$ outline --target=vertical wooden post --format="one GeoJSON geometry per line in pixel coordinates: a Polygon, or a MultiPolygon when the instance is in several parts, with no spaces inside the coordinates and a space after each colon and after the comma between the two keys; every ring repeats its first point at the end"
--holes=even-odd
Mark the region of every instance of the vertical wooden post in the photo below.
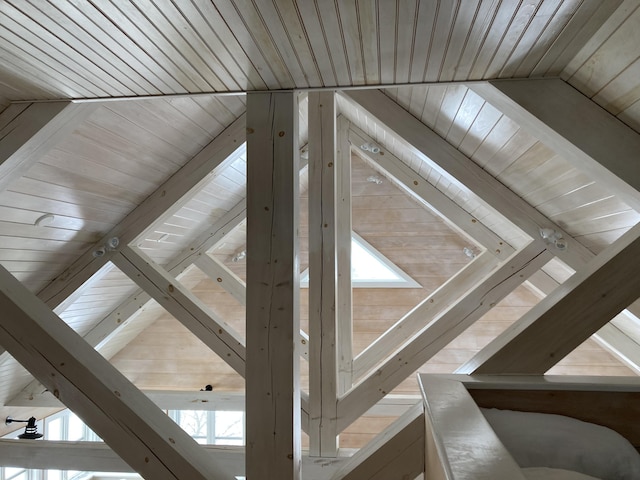
{"type": "Polygon", "coordinates": [[[298,195],[299,189],[297,97],[293,92],[247,93],[247,311],[246,399],[247,420],[246,473],[249,480],[273,479],[284,480],[299,480],[301,465],[301,426],[298,347],[299,325],[298,195]]]}
{"type": "Polygon", "coordinates": [[[351,174],[351,145],[349,139],[350,122],[342,116],[337,120],[336,190],[337,199],[336,206],[337,277],[337,344],[338,366],[338,395],[342,395],[352,387],[353,373],[353,354],[352,341],[353,335],[352,302],[351,253],[352,229],[351,174]]]}
{"type": "Polygon", "coordinates": [[[309,334],[310,340],[309,367],[310,420],[309,424],[310,456],[337,456],[337,433],[336,426],[337,404],[337,321],[336,317],[337,289],[336,198],[336,140],[335,101],[333,92],[310,92],[309,97],[309,334]]]}

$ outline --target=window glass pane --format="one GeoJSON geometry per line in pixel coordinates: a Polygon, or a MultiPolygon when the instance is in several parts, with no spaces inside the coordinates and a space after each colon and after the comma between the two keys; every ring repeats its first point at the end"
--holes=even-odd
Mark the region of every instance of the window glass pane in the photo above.
{"type": "Polygon", "coordinates": [[[20,468],[6,468],[5,471],[6,479],[9,480],[27,480],[28,476],[28,471],[20,468]]]}
{"type": "Polygon", "coordinates": [[[179,414],[179,424],[185,431],[188,434],[196,439],[203,438],[206,442],[207,432],[207,411],[181,411],[179,414]]]}
{"type": "Polygon", "coordinates": [[[63,420],[61,416],[52,420],[47,421],[46,426],[45,438],[48,440],[62,440],[63,420]]]}
{"type": "Polygon", "coordinates": [[[67,440],[72,441],[80,440],[84,438],[85,433],[84,428],[84,424],[74,413],[70,412],[68,420],[68,431],[67,440]]]}
{"type": "Polygon", "coordinates": [[[63,480],[62,473],[61,471],[57,470],[47,470],[46,473],[46,480],[63,480]]]}
{"type": "Polygon", "coordinates": [[[244,412],[234,411],[215,411],[215,433],[216,443],[224,443],[221,441],[217,441],[222,439],[233,440],[240,440],[240,443],[233,443],[223,442],[226,444],[239,444],[241,445],[244,438],[244,412]]]}
{"type": "Polygon", "coordinates": [[[5,471],[6,478],[12,478],[16,475],[25,471],[25,470],[21,468],[7,467],[6,466],[5,471]]]}

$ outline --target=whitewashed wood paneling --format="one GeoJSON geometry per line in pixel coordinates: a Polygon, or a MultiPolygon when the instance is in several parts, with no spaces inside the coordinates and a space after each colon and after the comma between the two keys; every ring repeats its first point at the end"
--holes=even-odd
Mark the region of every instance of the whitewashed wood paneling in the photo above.
{"type": "Polygon", "coordinates": [[[625,0],[599,31],[590,39],[584,47],[567,65],[560,75],[576,88],[640,133],[640,90],[638,86],[638,79],[640,75],[640,57],[637,46],[640,41],[640,4],[635,0],[625,0]]]}
{"type": "Polygon", "coordinates": [[[80,97],[103,97],[196,92],[233,91],[330,86],[425,82],[536,75],[556,75],[618,5],[619,1],[583,2],[576,0],[534,0],[526,2],[500,2],[489,0],[450,0],[443,2],[404,0],[377,2],[315,2],[222,0],[214,3],[189,1],[182,2],[139,0],[131,2],[104,0],[97,2],[61,2],[34,0],[9,0],[0,6],[0,56],[4,68],[0,72],[0,95],[10,99],[80,97]]]}

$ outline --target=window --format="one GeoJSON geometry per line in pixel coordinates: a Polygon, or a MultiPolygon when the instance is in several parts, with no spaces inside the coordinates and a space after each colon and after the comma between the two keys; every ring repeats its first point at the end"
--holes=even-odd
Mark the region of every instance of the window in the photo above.
{"type": "MultiPolygon", "coordinates": [[[[245,439],[244,411],[228,411],[172,410],[167,412],[169,416],[200,444],[231,445],[244,445],[245,439]]],[[[43,433],[46,440],[90,441],[102,441],[82,420],[69,410],[65,410],[38,422],[38,431],[43,433]]],[[[29,470],[21,468],[7,467],[0,467],[0,480],[89,480],[103,477],[91,472],[48,470],[29,470]]],[[[123,479],[140,479],[139,475],[125,474],[117,474],[112,478],[123,479]]],[[[3,438],[16,438],[23,430],[17,430],[3,438]]],[[[100,474],[106,477],[110,477],[114,474],[100,474]]]]}
{"type": "MultiPolygon", "coordinates": [[[[351,261],[352,286],[363,288],[420,288],[419,284],[360,236],[352,231],[351,261]]],[[[307,269],[301,274],[300,281],[301,287],[308,287],[309,279],[309,269],[307,269]]]]}
{"type": "Polygon", "coordinates": [[[174,410],[169,412],[169,416],[199,443],[204,444],[227,445],[244,445],[244,411],[200,411],[174,410]]]}

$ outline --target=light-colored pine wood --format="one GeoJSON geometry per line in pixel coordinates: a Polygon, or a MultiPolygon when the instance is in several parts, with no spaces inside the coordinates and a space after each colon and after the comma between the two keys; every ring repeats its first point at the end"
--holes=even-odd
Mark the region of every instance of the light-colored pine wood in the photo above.
{"type": "MultiPolygon", "coordinates": [[[[429,209],[438,215],[450,226],[467,237],[473,242],[477,242],[486,247],[489,253],[501,259],[507,258],[513,251],[512,247],[506,243],[483,224],[470,215],[443,193],[428,182],[423,180],[419,174],[407,166],[390,152],[383,152],[383,155],[371,155],[359,149],[356,153],[381,169],[402,187],[406,191],[410,192],[417,200],[427,205],[429,209]]],[[[355,145],[363,145],[369,143],[375,143],[371,138],[355,126],[351,126],[350,133],[351,142],[355,145]]]]}
{"type": "Polygon", "coordinates": [[[515,121],[526,128],[577,168],[582,169],[591,177],[619,194],[626,203],[636,209],[640,208],[640,168],[635,160],[637,152],[640,148],[640,135],[632,130],[565,82],[559,79],[508,81],[503,80],[469,85],[473,89],[515,121]]]}
{"type": "Polygon", "coordinates": [[[297,337],[299,329],[298,213],[298,191],[299,173],[298,160],[297,97],[292,93],[250,93],[247,97],[247,364],[246,372],[247,412],[247,446],[246,467],[247,479],[254,480],[265,477],[296,480],[300,478],[301,447],[300,438],[300,389],[298,375],[297,337]]]}
{"type": "Polygon", "coordinates": [[[363,448],[359,449],[331,478],[336,480],[341,479],[348,480],[399,479],[414,478],[425,470],[424,445],[424,409],[422,403],[417,403],[363,448]]]}
{"type": "Polygon", "coordinates": [[[52,103],[33,104],[22,110],[8,122],[4,123],[0,132],[0,191],[6,190],[13,182],[22,176],[44,155],[69,135],[97,109],[97,105],[84,105],[67,102],[50,102],[52,103]]]}
{"type": "Polygon", "coordinates": [[[460,373],[544,373],[621,311],[638,298],[638,278],[634,274],[640,241],[639,237],[640,227],[636,226],[591,261],[570,278],[460,369],[460,373]],[[562,326],[562,336],[557,331],[558,321],[562,326]]]}
{"type": "Polygon", "coordinates": [[[496,258],[485,252],[452,277],[432,294],[427,297],[380,336],[354,359],[353,373],[355,379],[359,379],[387,357],[388,353],[393,351],[414,335],[420,328],[434,319],[442,312],[454,305],[465,293],[486,278],[497,265],[496,258]]]}
{"type": "Polygon", "coordinates": [[[528,247],[514,254],[482,283],[473,288],[456,304],[435,318],[402,346],[391,354],[382,365],[359,383],[338,401],[339,427],[344,428],[365,411],[367,407],[388,393],[441,349],[492,308],[532,274],[549,261],[551,254],[543,248],[532,242],[528,247]]]}
{"type": "Polygon", "coordinates": [[[113,263],[196,335],[200,339],[229,364],[236,371],[244,377],[246,354],[243,338],[221,319],[212,312],[174,277],[155,263],[140,250],[129,247],[121,247],[119,254],[112,258],[113,263]]]}
{"type": "Polygon", "coordinates": [[[337,408],[337,357],[337,305],[339,301],[337,286],[337,201],[337,187],[336,116],[334,92],[311,93],[308,97],[309,105],[309,214],[308,218],[309,230],[309,336],[310,340],[309,363],[310,428],[310,453],[314,456],[336,456],[338,447],[336,426],[337,408]]]}
{"type": "Polygon", "coordinates": [[[12,275],[2,268],[0,272],[1,302],[10,319],[2,323],[3,345],[57,397],[69,407],[95,431],[128,463],[145,476],[163,479],[180,479],[186,475],[195,479],[206,479],[217,470],[215,462],[182,430],[113,367],[70,329],[39,299],[21,285],[12,275]]]}
{"type": "MultiPolygon", "coordinates": [[[[135,471],[106,445],[98,442],[75,442],[53,441],[27,442],[19,440],[4,440],[0,441],[0,464],[14,467],[40,470],[71,470],[127,473],[135,471]]],[[[202,450],[216,462],[218,478],[231,479],[245,474],[245,447],[203,445],[202,450]]],[[[305,480],[325,480],[349,460],[352,451],[347,450],[338,457],[319,462],[317,457],[310,457],[306,454],[302,458],[302,468],[305,480]]],[[[101,479],[104,477],[93,476],[95,480],[101,479]]]]}
{"type": "Polygon", "coordinates": [[[195,263],[203,272],[216,281],[242,305],[246,305],[246,290],[244,282],[234,273],[225,266],[209,255],[203,254],[197,259],[195,263]]]}
{"type": "MultiPolygon", "coordinates": [[[[226,160],[231,153],[241,144],[244,134],[245,119],[243,115],[214,140],[178,173],[169,179],[97,243],[96,248],[107,242],[109,238],[117,237],[122,245],[131,242],[162,215],[169,211],[174,212],[174,204],[202,183],[205,177],[226,160]]],[[[108,261],[110,254],[95,258],[92,251],[88,251],[64,272],[59,281],[51,283],[48,287],[39,292],[39,297],[53,308],[67,296],[80,287],[102,266],[108,261]]]]}
{"type": "Polygon", "coordinates": [[[351,270],[352,212],[353,201],[352,196],[352,175],[351,148],[348,137],[350,123],[341,115],[337,121],[337,134],[336,175],[337,179],[336,192],[336,231],[337,253],[337,303],[336,307],[337,323],[337,345],[338,385],[337,392],[339,396],[347,391],[353,384],[353,301],[351,270]]]}
{"type": "Polygon", "coordinates": [[[564,415],[611,428],[625,437],[637,450],[640,445],[640,438],[637,431],[634,427],[640,412],[637,407],[637,401],[640,394],[640,384],[637,377],[630,376],[624,377],[592,376],[584,375],[419,375],[421,382],[444,387],[443,391],[465,387],[469,396],[481,408],[494,408],[564,415]]]}
{"type": "Polygon", "coordinates": [[[426,440],[426,473],[429,478],[444,479],[507,478],[517,480],[525,479],[520,467],[506,449],[489,424],[465,387],[461,382],[437,376],[419,375],[419,382],[425,400],[426,440]]]}
{"type": "Polygon", "coordinates": [[[480,200],[506,217],[530,236],[535,242],[541,242],[539,229],[548,227],[560,232],[567,242],[568,248],[562,251],[554,248],[554,254],[569,264],[580,264],[590,257],[590,252],[559,227],[511,191],[432,131],[380,92],[355,90],[344,93],[361,105],[376,118],[385,124],[389,130],[393,131],[429,158],[442,173],[463,184],[477,195],[480,200]]]}

